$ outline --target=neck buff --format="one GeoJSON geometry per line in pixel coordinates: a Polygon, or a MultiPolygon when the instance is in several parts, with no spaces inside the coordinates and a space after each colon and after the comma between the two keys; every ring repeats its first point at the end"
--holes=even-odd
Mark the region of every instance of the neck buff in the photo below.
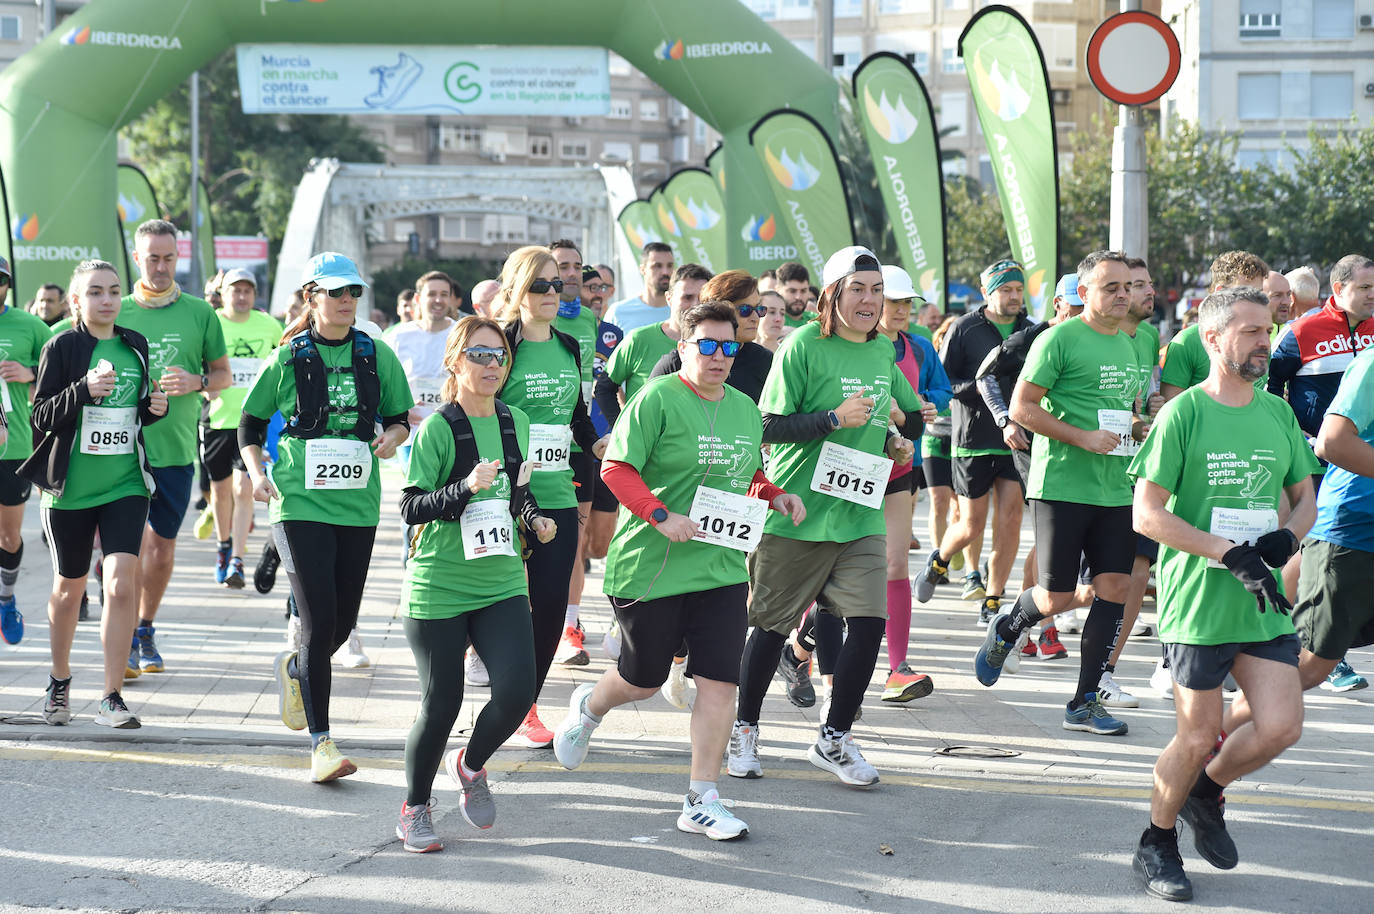
{"type": "Polygon", "coordinates": [[[179,298],[181,291],[178,284],[174,281],[168,290],[162,293],[157,293],[146,286],[141,278],[134,284],[133,297],[137,304],[144,307],[158,308],[167,306],[179,298]]]}
{"type": "Polygon", "coordinates": [[[989,294],[1008,282],[1024,282],[1024,274],[1021,265],[1013,260],[1004,260],[991,265],[980,275],[980,279],[986,293],[989,294]]]}
{"type": "Polygon", "coordinates": [[[581,308],[580,297],[568,302],[560,301],[559,305],[558,316],[565,318],[575,318],[580,314],[581,308]]]}

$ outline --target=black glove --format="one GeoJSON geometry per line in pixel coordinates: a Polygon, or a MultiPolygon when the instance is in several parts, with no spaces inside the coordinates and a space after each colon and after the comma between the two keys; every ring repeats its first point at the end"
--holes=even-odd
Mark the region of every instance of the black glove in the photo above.
{"type": "Polygon", "coordinates": [[[1223,563],[1233,575],[1257,600],[1259,613],[1263,614],[1266,610],[1266,598],[1282,615],[1288,615],[1292,608],[1291,604],[1280,594],[1275,580],[1257,547],[1242,545],[1238,545],[1226,552],[1222,558],[1223,563]]]}
{"type": "Polygon", "coordinates": [[[1256,541],[1255,546],[1266,564],[1274,568],[1283,567],[1298,549],[1298,539],[1290,529],[1281,527],[1277,530],[1260,536],[1256,541]]]}

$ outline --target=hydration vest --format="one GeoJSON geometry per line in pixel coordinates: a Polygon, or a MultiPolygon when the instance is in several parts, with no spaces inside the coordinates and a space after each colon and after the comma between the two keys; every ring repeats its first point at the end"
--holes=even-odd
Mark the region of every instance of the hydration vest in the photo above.
{"type": "MultiPolygon", "coordinates": [[[[453,435],[455,448],[454,459],[447,483],[461,482],[481,459],[470,420],[460,406],[453,402],[446,402],[435,410],[447,421],[453,435]]],[[[495,406],[503,453],[503,466],[501,471],[507,475],[511,484],[510,507],[511,514],[518,521],[528,485],[517,486],[524,457],[520,450],[513,415],[507,405],[497,399],[495,406]]]]}
{"type": "Polygon", "coordinates": [[[290,359],[294,373],[296,389],[296,405],[294,413],[286,422],[283,434],[302,439],[312,439],[326,436],[353,437],[369,442],[374,436],[381,395],[375,345],[370,335],[351,328],[349,342],[353,348],[350,366],[334,368],[327,367],[309,331],[303,332],[290,340],[290,359]],[[329,401],[329,378],[330,374],[353,374],[357,399],[357,407],[340,407],[329,401]],[[358,417],[352,429],[328,430],[329,414],[356,412],[358,417]]]}

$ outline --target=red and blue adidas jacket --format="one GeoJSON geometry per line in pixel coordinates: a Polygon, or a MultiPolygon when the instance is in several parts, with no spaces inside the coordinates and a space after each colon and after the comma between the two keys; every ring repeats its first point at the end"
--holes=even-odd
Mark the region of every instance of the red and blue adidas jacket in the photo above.
{"type": "Polygon", "coordinates": [[[1374,347],[1374,318],[1367,319],[1352,330],[1346,313],[1337,307],[1333,297],[1319,310],[1300,317],[1285,326],[1273,348],[1268,385],[1268,391],[1281,397],[1287,392],[1287,398],[1303,431],[1312,436],[1317,436],[1327,408],[1336,394],[1342,375],[1360,351],[1374,347]]]}

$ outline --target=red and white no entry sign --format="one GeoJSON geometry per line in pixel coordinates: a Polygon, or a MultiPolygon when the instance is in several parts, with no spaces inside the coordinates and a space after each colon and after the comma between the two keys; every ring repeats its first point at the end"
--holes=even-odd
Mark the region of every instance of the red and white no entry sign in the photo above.
{"type": "Polygon", "coordinates": [[[1111,101],[1126,105],[1140,105],[1154,101],[1167,92],[1177,77],[1181,63],[1181,53],[1178,41],[1169,25],[1155,14],[1139,11],[1129,11],[1110,16],[1095,30],[1087,46],[1086,63],[1089,75],[1096,88],[1111,101]]]}

